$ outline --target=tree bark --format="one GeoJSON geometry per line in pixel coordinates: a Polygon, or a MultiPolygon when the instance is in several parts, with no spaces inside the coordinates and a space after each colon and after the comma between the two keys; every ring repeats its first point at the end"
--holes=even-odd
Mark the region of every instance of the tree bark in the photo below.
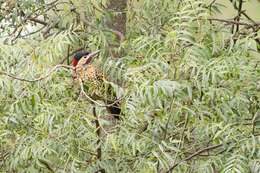
{"type": "Polygon", "coordinates": [[[127,0],[109,0],[107,7],[108,16],[106,24],[108,28],[110,28],[112,33],[116,36],[115,38],[109,41],[109,52],[112,57],[117,58],[121,57],[123,54],[123,49],[119,50],[116,48],[119,48],[121,43],[124,41],[126,32],[126,27],[127,17],[126,13],[127,7],[127,0]]]}
{"type": "Polygon", "coordinates": [[[124,36],[126,32],[126,22],[127,18],[126,14],[127,4],[127,0],[110,0],[108,3],[107,8],[109,13],[112,14],[111,17],[111,18],[107,23],[108,27],[115,31],[119,32],[124,36]]]}

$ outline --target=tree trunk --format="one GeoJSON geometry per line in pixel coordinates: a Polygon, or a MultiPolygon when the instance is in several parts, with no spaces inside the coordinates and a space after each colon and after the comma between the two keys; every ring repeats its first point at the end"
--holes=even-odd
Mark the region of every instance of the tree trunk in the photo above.
{"type": "Polygon", "coordinates": [[[120,50],[120,51],[117,49],[120,45],[122,41],[124,41],[125,36],[126,32],[126,24],[127,18],[126,14],[127,6],[127,0],[110,0],[107,5],[107,11],[109,15],[107,19],[106,25],[110,28],[112,33],[116,36],[116,38],[109,41],[109,49],[108,47],[111,56],[115,58],[118,58],[122,56],[123,52],[123,50],[120,50]]]}
{"type": "Polygon", "coordinates": [[[108,10],[111,15],[111,19],[107,22],[108,27],[115,31],[119,32],[124,36],[126,32],[126,18],[127,20],[126,14],[127,4],[127,0],[110,0],[107,7],[108,10]]]}

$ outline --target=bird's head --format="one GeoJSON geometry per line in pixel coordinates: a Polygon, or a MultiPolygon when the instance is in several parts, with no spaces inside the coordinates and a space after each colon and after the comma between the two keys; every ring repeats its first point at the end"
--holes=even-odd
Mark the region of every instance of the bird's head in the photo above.
{"type": "Polygon", "coordinates": [[[91,63],[91,62],[94,56],[95,57],[99,52],[99,50],[91,53],[86,51],[78,51],[74,56],[72,60],[72,66],[75,67],[77,66],[79,62],[83,57],[85,58],[84,63],[84,65],[86,65],[90,63],[91,63]]]}
{"type": "MultiPolygon", "coordinates": [[[[83,66],[90,64],[92,60],[99,52],[99,49],[98,51],[92,52],[91,53],[86,51],[78,51],[73,57],[71,64],[74,68],[73,73],[72,72],[73,79],[77,78],[77,73],[78,69],[80,70],[81,68],[81,71],[83,66]]],[[[83,69],[87,69],[85,68],[83,68],[83,69]]]]}
{"type": "MultiPolygon", "coordinates": [[[[90,53],[86,51],[80,51],[78,52],[74,55],[74,56],[72,60],[72,63],[71,63],[73,67],[76,67],[78,63],[81,58],[89,55],[90,53]]],[[[91,60],[92,59],[88,60],[91,61],[91,60]]],[[[85,62],[88,63],[90,62],[85,62]]]]}

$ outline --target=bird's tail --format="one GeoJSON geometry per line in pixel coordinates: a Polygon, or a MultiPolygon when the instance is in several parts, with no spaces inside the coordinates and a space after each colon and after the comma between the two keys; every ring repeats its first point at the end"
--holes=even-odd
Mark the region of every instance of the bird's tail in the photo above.
{"type": "Polygon", "coordinates": [[[106,107],[107,111],[117,119],[120,119],[121,110],[120,103],[118,100],[112,101],[107,101],[109,100],[105,101],[107,106],[106,107]]]}

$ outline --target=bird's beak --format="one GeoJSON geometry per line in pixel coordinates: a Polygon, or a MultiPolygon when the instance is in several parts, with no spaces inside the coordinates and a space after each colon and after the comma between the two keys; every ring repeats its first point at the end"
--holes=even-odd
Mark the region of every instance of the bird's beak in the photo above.
{"type": "Polygon", "coordinates": [[[97,55],[100,51],[101,50],[97,50],[97,51],[91,53],[87,55],[87,59],[90,58],[91,58],[97,55]]]}
{"type": "Polygon", "coordinates": [[[93,59],[100,51],[101,50],[97,50],[97,51],[91,53],[86,56],[86,62],[83,64],[89,64],[93,59]]]}

